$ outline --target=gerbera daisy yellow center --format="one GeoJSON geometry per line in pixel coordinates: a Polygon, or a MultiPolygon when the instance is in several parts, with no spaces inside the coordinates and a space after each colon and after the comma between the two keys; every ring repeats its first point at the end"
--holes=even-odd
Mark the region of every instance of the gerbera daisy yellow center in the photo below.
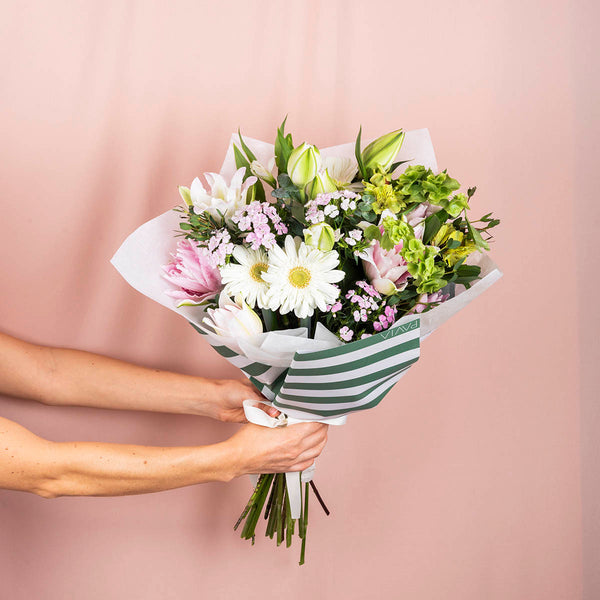
{"type": "Polygon", "coordinates": [[[309,271],[304,267],[300,266],[296,266],[289,271],[288,278],[289,283],[293,286],[300,289],[306,288],[309,284],[311,280],[311,275],[309,271]]]}
{"type": "Polygon", "coordinates": [[[263,282],[262,273],[267,270],[268,266],[267,263],[257,262],[250,268],[249,272],[252,279],[257,282],[263,282]]]}

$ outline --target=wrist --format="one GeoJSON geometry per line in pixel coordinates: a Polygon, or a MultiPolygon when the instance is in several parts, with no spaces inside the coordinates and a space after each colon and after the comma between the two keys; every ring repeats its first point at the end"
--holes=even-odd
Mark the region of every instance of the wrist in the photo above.
{"type": "Polygon", "coordinates": [[[218,396],[218,386],[219,380],[208,379],[201,377],[193,377],[190,386],[186,386],[186,389],[183,394],[178,403],[179,413],[216,418],[217,418],[218,408],[218,403],[215,401],[218,396]]]}
{"type": "Polygon", "coordinates": [[[239,446],[236,442],[235,436],[218,444],[221,454],[222,476],[224,481],[230,481],[235,478],[248,474],[250,471],[239,446]]]}

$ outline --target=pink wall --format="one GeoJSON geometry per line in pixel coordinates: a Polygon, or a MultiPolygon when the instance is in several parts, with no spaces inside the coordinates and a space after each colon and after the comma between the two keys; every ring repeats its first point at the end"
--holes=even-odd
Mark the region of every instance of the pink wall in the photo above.
{"type": "MultiPolygon", "coordinates": [[[[325,145],[354,139],[359,123],[369,137],[397,127],[429,127],[440,163],[467,185],[478,184],[476,212],[496,211],[503,221],[493,253],[506,278],[427,341],[420,362],[376,411],[350,419],[348,426],[331,432],[329,445],[319,465],[318,482],[334,512],[329,519],[313,511],[306,567],[296,567],[297,552],[278,551],[262,539],[251,549],[230,528],[250,490],[246,479],[146,496],[110,499],[65,498],[49,501],[17,492],[0,492],[0,596],[13,600],[245,598],[409,598],[413,600],[572,600],[582,596],[582,544],[579,356],[588,356],[588,345],[578,345],[575,260],[590,261],[591,246],[580,246],[575,211],[576,153],[592,141],[587,125],[573,118],[575,108],[587,103],[589,61],[579,61],[580,29],[596,22],[584,3],[502,0],[487,2],[318,2],[154,2],[3,2],[0,11],[0,178],[2,194],[0,205],[0,329],[37,342],[73,346],[189,373],[234,376],[236,372],[207,347],[183,320],[131,290],[108,263],[114,251],[133,228],[177,203],[176,184],[188,184],[200,171],[219,168],[230,133],[241,124],[246,134],[267,140],[286,112],[296,137],[325,145]]],[[[49,438],[188,445],[224,439],[234,428],[190,417],[51,408],[2,398],[0,413],[49,438]]],[[[591,395],[593,373],[588,369],[584,384],[591,395]]]]}

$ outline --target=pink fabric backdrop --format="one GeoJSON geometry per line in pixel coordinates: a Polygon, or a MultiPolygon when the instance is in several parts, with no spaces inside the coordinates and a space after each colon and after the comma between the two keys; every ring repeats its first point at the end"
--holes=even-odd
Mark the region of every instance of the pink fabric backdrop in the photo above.
{"type": "MultiPolygon", "coordinates": [[[[230,135],[240,124],[247,135],[268,140],[286,112],[295,137],[324,145],[353,140],[360,123],[368,137],[399,127],[429,127],[440,164],[467,185],[478,184],[475,212],[496,211],[503,220],[492,255],[507,274],[501,282],[425,342],[421,360],[378,408],[333,431],[317,477],[334,514],[330,519],[312,511],[307,567],[297,568],[297,551],[277,550],[260,538],[252,549],[230,529],[250,489],[246,479],[145,496],[110,499],[64,498],[49,501],[21,493],[0,491],[0,578],[6,598],[154,600],[198,598],[409,598],[413,600],[569,600],[582,597],[582,563],[579,356],[589,350],[578,346],[576,290],[575,153],[587,141],[588,129],[572,116],[587,94],[586,65],[577,61],[581,28],[596,21],[585,3],[502,0],[487,2],[227,2],[148,2],[2,2],[0,24],[0,184],[0,329],[36,342],[77,347],[153,366],[220,377],[237,375],[183,320],[131,290],[108,263],[114,251],[135,227],[179,202],[175,186],[220,165],[230,135]]],[[[48,407],[2,398],[0,412],[46,438],[176,445],[209,442],[227,437],[235,428],[191,417],[48,407]]]]}

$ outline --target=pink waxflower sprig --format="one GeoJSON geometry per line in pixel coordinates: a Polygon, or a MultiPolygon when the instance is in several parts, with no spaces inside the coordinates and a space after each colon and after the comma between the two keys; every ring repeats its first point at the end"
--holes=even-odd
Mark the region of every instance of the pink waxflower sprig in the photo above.
{"type": "Polygon", "coordinates": [[[253,201],[235,213],[232,218],[233,223],[237,225],[240,235],[253,251],[263,248],[270,251],[277,243],[277,236],[281,236],[288,233],[288,228],[279,213],[275,205],[268,202],[253,201]]]}
{"type": "Polygon", "coordinates": [[[313,199],[307,202],[305,208],[305,219],[310,226],[324,224],[331,226],[335,233],[336,249],[352,260],[353,255],[357,255],[366,249],[370,244],[370,240],[365,238],[363,230],[359,225],[361,220],[357,209],[360,195],[348,189],[319,194],[313,199]]]}
{"type": "Polygon", "coordinates": [[[345,218],[354,215],[357,208],[357,204],[360,199],[360,195],[349,190],[337,190],[339,191],[318,194],[314,199],[308,201],[305,206],[305,215],[306,221],[310,224],[316,224],[326,222],[334,228],[340,226],[345,218]]]}
{"type": "Polygon", "coordinates": [[[389,328],[396,320],[398,311],[395,306],[388,305],[386,301],[374,287],[364,280],[360,280],[333,304],[327,306],[326,315],[327,326],[330,330],[335,331],[342,341],[348,342],[364,338],[389,328]]]}

